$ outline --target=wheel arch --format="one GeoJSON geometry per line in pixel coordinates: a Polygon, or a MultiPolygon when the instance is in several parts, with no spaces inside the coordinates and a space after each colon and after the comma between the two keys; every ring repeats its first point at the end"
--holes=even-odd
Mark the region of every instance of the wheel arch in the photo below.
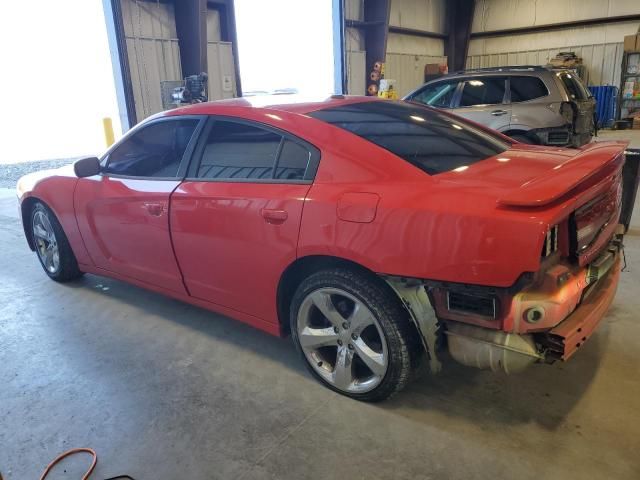
{"type": "Polygon", "coordinates": [[[38,198],[33,196],[28,196],[20,203],[22,225],[29,248],[33,251],[35,251],[35,246],[33,237],[33,233],[30,228],[31,222],[31,214],[34,208],[37,203],[41,203],[47,207],[47,208],[52,209],[44,201],[38,198]]]}
{"type": "Polygon", "coordinates": [[[290,307],[293,296],[298,286],[302,280],[313,273],[324,269],[335,268],[345,268],[361,272],[377,282],[400,302],[402,303],[396,292],[392,289],[390,285],[375,272],[356,262],[340,257],[325,255],[310,255],[298,258],[289,265],[281,275],[277,290],[277,311],[281,336],[288,336],[290,333],[290,326],[289,322],[290,314],[290,307]]]}

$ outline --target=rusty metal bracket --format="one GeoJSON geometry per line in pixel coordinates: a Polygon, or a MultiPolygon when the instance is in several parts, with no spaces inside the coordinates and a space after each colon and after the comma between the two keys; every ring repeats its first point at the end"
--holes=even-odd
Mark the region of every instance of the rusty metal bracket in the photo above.
{"type": "Polygon", "coordinates": [[[398,277],[386,276],[384,278],[397,294],[405,306],[420,335],[422,343],[428,358],[430,369],[433,374],[440,373],[442,366],[437,356],[436,346],[440,333],[440,326],[435,311],[432,306],[423,281],[398,277]]]}

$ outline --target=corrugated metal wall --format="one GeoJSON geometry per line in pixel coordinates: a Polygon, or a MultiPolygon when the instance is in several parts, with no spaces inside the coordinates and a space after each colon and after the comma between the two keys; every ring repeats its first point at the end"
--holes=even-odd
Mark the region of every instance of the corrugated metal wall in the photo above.
{"type": "Polygon", "coordinates": [[[424,83],[424,65],[430,63],[436,63],[441,64],[447,62],[447,58],[443,56],[416,55],[408,54],[387,53],[385,69],[385,77],[396,80],[396,88],[400,97],[404,96],[424,83]]]}
{"type": "Polygon", "coordinates": [[[182,78],[173,4],[169,3],[156,3],[131,0],[122,0],[121,3],[128,58],[130,67],[134,98],[136,109],[136,115],[139,121],[162,110],[162,103],[160,82],[167,80],[178,80],[182,78]]]}
{"type": "Polygon", "coordinates": [[[207,55],[209,100],[215,100],[229,98],[234,98],[236,90],[236,83],[234,61],[231,42],[221,42],[220,18],[219,13],[215,10],[210,9],[207,13],[207,55]]]}
{"type": "MultiPolygon", "coordinates": [[[[592,85],[619,85],[623,36],[635,33],[638,27],[637,22],[623,22],[543,32],[474,39],[470,42],[467,64],[469,68],[530,64],[543,65],[560,51],[572,51],[582,57],[587,68],[588,82],[592,85]]],[[[513,28],[545,25],[562,22],[631,14],[637,14],[640,10],[640,0],[477,0],[471,33],[513,28]]]]}
{"type": "MultiPolygon", "coordinates": [[[[140,121],[153,114],[163,110],[161,88],[161,81],[181,81],[183,77],[181,69],[179,47],[175,23],[175,15],[173,3],[165,2],[153,2],[133,0],[121,0],[124,27],[137,119],[140,121]]],[[[236,85],[235,70],[231,43],[221,41],[219,15],[214,9],[207,12],[207,57],[209,81],[209,100],[235,97],[236,85]]]]}
{"type": "MultiPolygon", "coordinates": [[[[396,80],[396,87],[400,95],[404,95],[423,83],[424,64],[429,63],[446,63],[443,40],[405,35],[392,33],[388,35],[385,77],[396,80]]],[[[390,25],[414,29],[443,33],[445,29],[445,0],[391,0],[390,25]]],[[[355,28],[346,28],[345,40],[347,55],[347,70],[348,94],[365,95],[365,79],[366,71],[363,33],[355,28]]],[[[345,5],[345,18],[352,20],[363,20],[363,0],[346,0],[345,5]]]]}
{"type": "Polygon", "coordinates": [[[546,65],[550,59],[562,51],[572,51],[583,58],[583,62],[587,69],[587,76],[586,80],[589,85],[619,85],[623,48],[623,43],[615,43],[592,45],[577,45],[547,49],[519,51],[512,51],[500,53],[467,56],[466,68],[477,68],[494,67],[508,65],[546,65]]]}

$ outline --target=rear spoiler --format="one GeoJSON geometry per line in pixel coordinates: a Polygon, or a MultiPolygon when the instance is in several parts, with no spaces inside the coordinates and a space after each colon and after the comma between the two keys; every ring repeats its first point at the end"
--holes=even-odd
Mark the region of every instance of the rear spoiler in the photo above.
{"type": "Polygon", "coordinates": [[[613,169],[624,162],[624,152],[629,142],[623,141],[616,142],[604,142],[591,144],[580,149],[581,152],[555,167],[553,172],[533,179],[508,193],[497,201],[499,205],[509,207],[532,208],[545,206],[555,202],[595,176],[599,175],[608,170],[613,169]]]}

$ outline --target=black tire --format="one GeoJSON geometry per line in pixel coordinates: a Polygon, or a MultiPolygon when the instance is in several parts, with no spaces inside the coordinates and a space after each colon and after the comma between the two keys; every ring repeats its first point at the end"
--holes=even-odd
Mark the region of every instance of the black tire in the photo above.
{"type": "Polygon", "coordinates": [[[307,277],[299,286],[292,300],[290,320],[292,336],[297,349],[305,364],[313,376],[327,387],[341,394],[361,401],[376,402],[385,400],[403,389],[412,376],[412,367],[417,364],[419,353],[419,344],[408,313],[394,292],[380,280],[365,272],[344,268],[335,268],[328,270],[319,271],[307,277]],[[302,348],[298,334],[298,314],[303,302],[308,295],[322,288],[336,288],[344,291],[356,298],[368,308],[377,321],[384,335],[387,349],[387,370],[379,384],[372,390],[362,393],[347,392],[337,388],[317,373],[311,365],[302,348]]]}
{"type": "Polygon", "coordinates": [[[36,250],[36,254],[43,269],[48,276],[55,281],[62,283],[71,281],[81,277],[84,274],[80,270],[75,256],[70,246],[67,238],[57,218],[50,208],[41,202],[38,202],[34,204],[30,217],[31,223],[30,227],[33,236],[34,219],[38,213],[44,214],[50,223],[56,239],[59,256],[59,260],[58,267],[53,271],[49,270],[45,265],[41,256],[38,252],[38,240],[34,236],[33,240],[36,250]]]}
{"type": "Polygon", "coordinates": [[[509,137],[521,143],[526,144],[530,144],[535,145],[536,143],[532,138],[527,135],[523,134],[514,134],[509,137]]]}

